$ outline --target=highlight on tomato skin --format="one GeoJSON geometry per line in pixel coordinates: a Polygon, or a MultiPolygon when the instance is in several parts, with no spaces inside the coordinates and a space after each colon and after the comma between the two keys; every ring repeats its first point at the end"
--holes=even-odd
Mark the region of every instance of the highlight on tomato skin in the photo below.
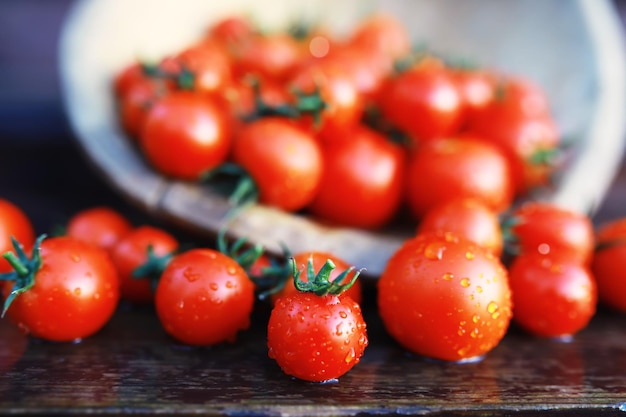
{"type": "Polygon", "coordinates": [[[511,290],[506,269],[498,258],[475,243],[450,233],[433,232],[420,234],[406,241],[392,256],[377,283],[377,305],[385,328],[392,338],[407,350],[420,356],[447,361],[460,362],[480,359],[498,345],[507,332],[512,315],[511,290]]]}

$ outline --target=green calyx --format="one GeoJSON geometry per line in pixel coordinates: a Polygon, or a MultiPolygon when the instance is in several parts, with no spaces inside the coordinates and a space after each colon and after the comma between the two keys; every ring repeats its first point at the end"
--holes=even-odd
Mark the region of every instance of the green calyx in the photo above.
{"type": "Polygon", "coordinates": [[[42,264],[40,249],[42,241],[46,238],[45,234],[38,237],[35,243],[33,251],[32,258],[29,258],[24,250],[23,245],[12,236],[11,239],[15,252],[5,252],[2,256],[15,269],[11,272],[0,274],[0,281],[11,281],[14,283],[12,288],[4,303],[3,309],[0,317],[3,317],[13,301],[17,296],[33,287],[35,283],[35,277],[42,264]]]}
{"type": "Polygon", "coordinates": [[[228,196],[228,202],[233,208],[226,217],[231,218],[242,209],[258,201],[259,197],[259,191],[258,187],[248,172],[238,164],[226,162],[207,172],[203,175],[200,181],[211,185],[211,187],[219,193],[228,196]]]}
{"type": "Polygon", "coordinates": [[[256,80],[252,80],[252,87],[254,91],[255,109],[252,113],[243,117],[244,121],[249,122],[265,117],[275,116],[296,119],[306,115],[312,115],[316,127],[320,124],[323,111],[327,108],[327,103],[322,99],[318,85],[312,93],[306,93],[300,90],[295,89],[291,91],[295,99],[294,103],[273,106],[262,100],[260,89],[260,83],[256,80]]]}
{"type": "Polygon", "coordinates": [[[226,232],[225,228],[221,228],[218,233],[217,240],[217,247],[219,251],[233,259],[248,273],[251,266],[260,258],[263,253],[263,249],[262,245],[258,244],[248,247],[247,244],[247,239],[244,237],[238,239],[229,246],[226,237],[226,232]]]}
{"type": "Polygon", "coordinates": [[[175,83],[177,87],[183,90],[193,90],[195,86],[195,74],[187,68],[183,66],[179,71],[165,71],[157,64],[141,63],[142,69],[145,75],[154,79],[170,80],[175,83]]]}
{"type": "Polygon", "coordinates": [[[152,245],[147,246],[147,260],[141,265],[134,269],[131,275],[133,279],[146,279],[150,280],[151,285],[154,291],[163,272],[173,257],[175,253],[173,252],[160,256],[156,255],[152,245]]]}
{"type": "Polygon", "coordinates": [[[342,283],[347,276],[356,269],[352,267],[345,270],[332,281],[330,279],[330,274],[336,267],[332,260],[328,259],[319,271],[315,272],[312,259],[309,259],[306,269],[307,281],[301,280],[301,271],[297,267],[294,259],[290,258],[295,286],[298,291],[305,292],[311,292],[319,296],[330,295],[338,295],[349,289],[356,281],[360,274],[361,270],[356,271],[350,281],[344,284],[342,283]]]}

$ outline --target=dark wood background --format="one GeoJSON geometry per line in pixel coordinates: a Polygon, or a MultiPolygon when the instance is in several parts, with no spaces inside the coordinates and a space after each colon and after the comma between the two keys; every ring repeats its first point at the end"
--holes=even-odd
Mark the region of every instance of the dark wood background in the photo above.
{"type": "MultiPolygon", "coordinates": [[[[0,320],[0,414],[27,415],[63,414],[134,415],[170,414],[189,415],[523,415],[622,415],[626,408],[626,316],[601,308],[591,324],[569,343],[534,338],[513,327],[500,345],[481,362],[461,365],[428,361],[408,355],[386,335],[374,308],[374,284],[366,283],[365,309],[371,343],[361,363],[336,383],[321,385],[288,379],[267,356],[264,327],[270,310],[265,304],[257,305],[252,326],[235,344],[197,350],[176,345],[162,330],[151,308],[121,305],[115,317],[100,333],[78,344],[55,344],[25,338],[5,321],[0,320]]],[[[150,219],[111,190],[91,168],[76,147],[63,112],[58,82],[56,55],[59,30],[71,0],[0,0],[0,197],[7,198],[26,209],[39,233],[46,232],[80,209],[104,203],[122,210],[134,223],[160,224],[157,219],[150,219]]],[[[626,168],[621,169],[607,199],[593,219],[597,223],[626,215],[626,168]]],[[[622,16],[626,13],[626,0],[615,1],[622,16]]],[[[182,240],[199,238],[175,230],[182,240]]]]}

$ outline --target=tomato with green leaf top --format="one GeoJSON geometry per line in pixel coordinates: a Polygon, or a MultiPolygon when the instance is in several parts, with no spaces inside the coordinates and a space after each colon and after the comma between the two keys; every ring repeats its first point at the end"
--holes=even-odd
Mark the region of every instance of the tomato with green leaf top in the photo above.
{"type": "Polygon", "coordinates": [[[330,280],[329,276],[335,265],[329,259],[316,274],[311,262],[307,268],[307,281],[300,280],[301,272],[293,262],[294,282],[298,292],[279,298],[273,307],[268,324],[267,332],[268,356],[275,360],[285,374],[303,380],[313,382],[323,382],[337,379],[352,369],[360,360],[368,344],[366,325],[360,306],[352,298],[338,296],[360,275],[356,272],[349,283],[342,284],[346,275],[352,273],[353,268],[346,270],[335,280],[330,280]]]}
{"type": "MultiPolygon", "coordinates": [[[[34,227],[28,215],[16,204],[6,199],[0,199],[0,255],[13,250],[12,237],[19,241],[28,250],[30,250],[35,241],[35,236],[34,227]]],[[[11,271],[11,265],[5,259],[0,257],[0,273],[11,271]]]]}
{"type": "Polygon", "coordinates": [[[126,217],[114,208],[106,206],[96,206],[81,210],[74,214],[67,223],[65,230],[65,235],[93,244],[107,250],[111,250],[119,240],[132,230],[132,224],[126,217]]]}

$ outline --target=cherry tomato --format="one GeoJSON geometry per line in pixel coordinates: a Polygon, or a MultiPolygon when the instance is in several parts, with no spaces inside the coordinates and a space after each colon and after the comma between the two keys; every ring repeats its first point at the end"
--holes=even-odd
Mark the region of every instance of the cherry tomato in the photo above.
{"type": "Polygon", "coordinates": [[[494,100],[480,111],[474,112],[468,123],[468,131],[499,146],[510,161],[516,195],[524,195],[535,188],[549,184],[550,178],[557,165],[558,147],[560,143],[559,131],[554,120],[550,114],[548,100],[544,92],[537,85],[523,78],[510,78],[503,81],[494,100]]]}
{"type": "Polygon", "coordinates": [[[348,44],[381,53],[390,58],[395,60],[410,53],[411,49],[411,42],[405,25],[394,16],[390,14],[382,13],[376,13],[360,21],[358,25],[354,29],[348,41],[348,44]]]}
{"type": "Polygon", "coordinates": [[[307,120],[307,124],[322,137],[335,137],[344,133],[346,129],[350,128],[358,123],[362,117],[364,104],[360,94],[346,69],[331,61],[326,61],[304,67],[297,71],[287,83],[289,87],[302,93],[311,94],[318,90],[320,98],[326,106],[320,114],[320,120],[307,120]]]}
{"type": "Polygon", "coordinates": [[[191,89],[198,93],[211,94],[215,94],[225,88],[232,82],[231,61],[226,51],[221,44],[209,38],[207,38],[184,49],[176,55],[175,59],[177,60],[183,71],[188,71],[192,77],[192,81],[187,85],[181,86],[191,89]]]}
{"type": "Polygon", "coordinates": [[[464,114],[463,119],[466,120],[473,118],[475,114],[482,111],[496,99],[500,81],[500,76],[493,71],[485,69],[477,69],[458,67],[453,67],[448,70],[457,86],[459,92],[464,114]]]}
{"type": "MultiPolygon", "coordinates": [[[[14,203],[6,199],[0,198],[0,255],[4,253],[13,251],[13,247],[11,237],[13,237],[22,244],[28,252],[31,248],[35,241],[35,234],[33,225],[30,219],[24,211],[14,203]]],[[[0,257],[0,273],[4,273],[12,270],[11,266],[4,258],[0,257]]]]}
{"type": "Polygon", "coordinates": [[[508,162],[498,148],[488,143],[466,136],[460,136],[429,141],[418,147],[410,159],[407,171],[407,201],[414,215],[420,219],[431,208],[448,200],[463,197],[470,197],[479,200],[492,210],[499,213],[509,208],[513,199],[513,189],[508,162]]]}
{"type": "Polygon", "coordinates": [[[118,111],[122,127],[131,139],[137,139],[140,135],[149,110],[155,101],[168,92],[165,83],[158,79],[142,78],[127,87],[125,93],[119,96],[118,103],[118,111]]]}
{"type": "Polygon", "coordinates": [[[125,234],[111,249],[111,258],[119,274],[121,297],[133,303],[151,303],[154,298],[154,283],[160,275],[178,247],[178,242],[176,238],[164,230],[151,226],[140,226],[125,234]],[[140,275],[136,272],[141,266],[144,272],[140,275]]]}
{"type": "Polygon", "coordinates": [[[592,260],[591,267],[598,286],[599,299],[603,304],[619,311],[626,311],[626,298],[624,296],[626,289],[626,218],[619,218],[605,223],[600,226],[595,233],[596,247],[592,260]]]}
{"type": "Polygon", "coordinates": [[[465,361],[481,357],[498,345],[508,329],[512,314],[511,292],[506,269],[492,253],[472,242],[449,233],[424,233],[406,241],[390,259],[378,282],[378,308],[388,333],[405,348],[418,355],[448,361],[465,361]]]}
{"type": "Polygon", "coordinates": [[[181,91],[165,95],[153,105],[148,114],[139,140],[140,146],[149,162],[160,172],[165,175],[186,180],[197,180],[205,173],[225,161],[231,146],[230,126],[227,117],[213,101],[194,93],[181,91]]]}
{"type": "Polygon", "coordinates": [[[429,60],[414,65],[407,70],[387,79],[381,90],[378,100],[378,104],[382,114],[392,125],[420,141],[429,140],[454,134],[458,132],[463,121],[463,107],[459,91],[455,82],[449,72],[439,63],[429,60]]]}
{"type": "Polygon", "coordinates": [[[4,294],[8,302],[11,298],[10,291],[18,291],[6,311],[10,318],[25,332],[42,339],[63,342],[80,340],[96,333],[109,321],[117,306],[119,299],[119,283],[117,273],[106,251],[96,246],[71,237],[64,236],[44,239],[34,250],[35,255],[32,260],[28,260],[25,255],[20,257],[19,263],[28,269],[19,274],[18,284],[11,287],[5,286],[4,294]],[[22,293],[16,287],[23,287],[22,293]]]}
{"type": "Polygon", "coordinates": [[[506,222],[510,225],[509,235],[508,239],[515,253],[522,254],[537,252],[544,254],[567,251],[571,257],[583,263],[589,263],[592,259],[595,240],[593,225],[589,217],[583,214],[575,212],[548,202],[530,201],[518,207],[510,213],[509,218],[506,222]]]}
{"type": "Polygon", "coordinates": [[[364,126],[356,126],[346,132],[345,137],[337,137],[324,143],[322,147],[324,167],[320,186],[316,196],[309,206],[310,212],[321,219],[336,223],[340,225],[374,229],[385,225],[399,210],[405,188],[404,180],[407,162],[402,148],[375,131],[364,126]]]}
{"type": "MultiPolygon", "coordinates": [[[[329,276],[329,280],[334,281],[341,273],[350,268],[350,265],[344,260],[332,254],[325,252],[314,251],[300,253],[293,255],[293,261],[298,269],[301,270],[306,267],[310,260],[315,271],[319,271],[329,259],[334,263],[335,267],[331,272],[329,276]]],[[[354,301],[360,304],[362,300],[362,290],[361,281],[357,279],[352,286],[340,294],[339,297],[347,296],[351,297],[354,301]]],[[[279,292],[272,294],[272,300],[274,304],[278,298],[298,292],[293,281],[293,276],[291,275],[283,288],[279,292]]],[[[343,283],[349,282],[355,274],[351,273],[343,278],[343,283]]],[[[301,278],[304,282],[308,280],[307,275],[302,275],[301,278]]]]}
{"type": "Polygon", "coordinates": [[[536,252],[521,255],[515,258],[509,268],[510,283],[513,296],[513,317],[515,322],[532,334],[546,337],[567,338],[585,328],[595,313],[597,300],[597,290],[594,278],[588,267],[571,258],[568,253],[551,252],[545,256],[536,252]]]}
{"type": "Polygon", "coordinates": [[[209,38],[221,42],[226,47],[235,47],[256,34],[256,30],[249,20],[241,16],[237,16],[233,15],[222,18],[212,24],[208,29],[206,35],[209,38]]]}
{"type": "Polygon", "coordinates": [[[287,33],[275,33],[271,34],[258,35],[246,38],[244,42],[239,43],[236,48],[232,48],[231,52],[233,59],[234,70],[238,77],[248,75],[256,75],[278,81],[283,81],[289,77],[294,69],[300,62],[303,57],[301,48],[297,41],[287,33]]]}
{"type": "Polygon", "coordinates": [[[233,161],[247,171],[257,186],[259,193],[259,202],[291,212],[302,209],[311,202],[318,190],[323,170],[323,159],[319,144],[312,134],[293,125],[289,119],[277,117],[269,117],[259,119],[244,126],[234,139],[232,155],[233,161]]]}
{"type": "Polygon", "coordinates": [[[456,198],[432,207],[424,216],[419,223],[417,231],[419,233],[442,231],[449,232],[466,238],[489,250],[497,257],[501,256],[504,243],[498,214],[489,208],[485,204],[478,200],[470,198],[456,198]]]}
{"type": "Polygon", "coordinates": [[[74,214],[67,223],[65,233],[66,235],[95,245],[109,251],[114,247],[119,240],[132,230],[132,224],[126,217],[116,210],[110,207],[104,206],[97,206],[82,210],[74,214]]]}
{"type": "MultiPolygon", "coordinates": [[[[273,358],[286,374],[303,380],[314,382],[322,382],[339,378],[355,366],[360,360],[368,343],[366,327],[359,304],[350,297],[342,297],[332,293],[298,291],[278,299],[273,308],[269,319],[267,331],[268,355],[273,358]]],[[[307,277],[306,283],[313,285],[318,282],[320,275],[335,267],[330,261],[317,275],[307,277]]],[[[295,274],[296,281],[301,275],[298,270],[295,274]]]]}
{"type": "Polygon", "coordinates": [[[217,251],[210,249],[198,248],[176,255],[164,270],[159,281],[155,296],[155,308],[160,321],[165,331],[175,339],[187,345],[212,345],[224,342],[234,342],[239,331],[247,329],[250,323],[250,316],[255,299],[254,292],[255,286],[241,266],[231,258],[217,251]]]}

